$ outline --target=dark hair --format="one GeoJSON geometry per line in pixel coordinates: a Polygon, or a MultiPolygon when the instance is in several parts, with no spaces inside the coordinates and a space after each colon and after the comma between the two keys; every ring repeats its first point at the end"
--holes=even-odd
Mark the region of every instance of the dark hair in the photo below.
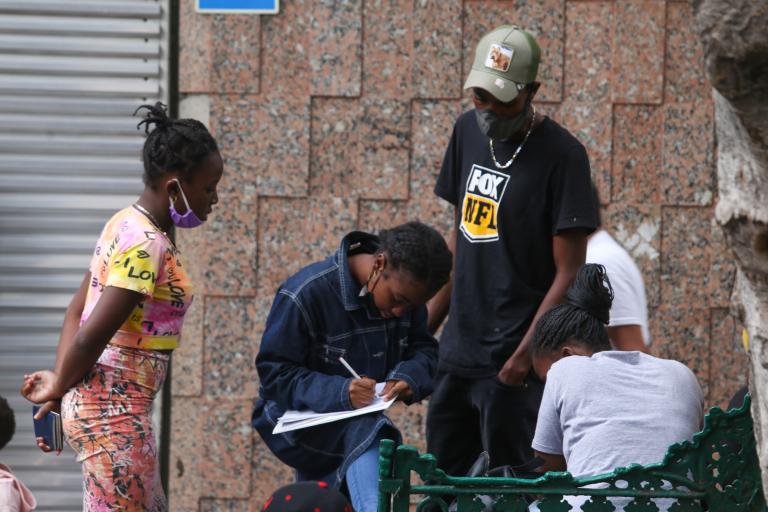
{"type": "Polygon", "coordinates": [[[172,119],[168,117],[166,106],[159,102],[154,105],[142,105],[134,112],[135,116],[141,109],[147,109],[137,126],[140,130],[143,124],[147,137],[143,146],[144,184],[154,186],[162,176],[170,171],[177,171],[182,180],[188,181],[198,166],[212,153],[218,153],[218,146],[209,131],[200,121],[192,119],[172,119]]]}
{"type": "Polygon", "coordinates": [[[15,416],[7,401],[4,397],[0,396],[0,449],[4,448],[12,438],[15,432],[15,416]]]}
{"type": "Polygon", "coordinates": [[[424,283],[430,292],[435,292],[448,282],[452,265],[452,256],[443,237],[433,228],[417,221],[411,221],[388,230],[382,230],[379,235],[380,245],[380,250],[386,252],[389,264],[394,269],[407,271],[420,282],[424,283]]]}
{"type": "Polygon", "coordinates": [[[598,264],[586,264],[579,269],[574,281],[566,293],[566,303],[556,305],[541,316],[535,327],[531,348],[534,355],[548,351],[556,350],[567,341],[575,341],[596,352],[610,349],[610,343],[605,325],[609,323],[609,315],[614,293],[604,267],[598,264]]]}

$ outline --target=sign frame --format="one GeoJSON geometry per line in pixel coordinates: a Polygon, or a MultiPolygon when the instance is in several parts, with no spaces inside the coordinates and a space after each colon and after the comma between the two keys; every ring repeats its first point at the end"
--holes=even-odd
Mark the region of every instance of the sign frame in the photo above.
{"type": "MultiPolygon", "coordinates": [[[[271,0],[275,7],[271,9],[253,8],[213,8],[201,7],[201,3],[206,0],[195,0],[195,11],[202,14],[252,14],[256,15],[265,14],[279,14],[280,0],[271,0]]],[[[244,0],[224,0],[224,3],[235,3],[233,4],[243,3],[244,0]]]]}

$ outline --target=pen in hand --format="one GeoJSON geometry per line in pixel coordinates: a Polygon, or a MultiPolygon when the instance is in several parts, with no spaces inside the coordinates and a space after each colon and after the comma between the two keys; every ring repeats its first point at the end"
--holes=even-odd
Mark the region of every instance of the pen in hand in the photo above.
{"type": "Polygon", "coordinates": [[[376,382],[372,379],[362,377],[345,361],[343,357],[339,357],[340,362],[350,373],[354,378],[349,385],[349,395],[352,406],[356,409],[371,404],[375,398],[375,386],[376,382]]]}
{"type": "Polygon", "coordinates": [[[342,356],[341,357],[340,355],[339,360],[344,367],[350,372],[353,377],[357,379],[361,379],[362,378],[347,362],[342,356]]]}

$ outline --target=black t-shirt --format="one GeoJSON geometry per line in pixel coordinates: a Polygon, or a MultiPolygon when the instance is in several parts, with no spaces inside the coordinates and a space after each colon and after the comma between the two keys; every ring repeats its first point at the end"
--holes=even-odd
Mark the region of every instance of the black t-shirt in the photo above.
{"type": "MultiPolygon", "coordinates": [[[[566,130],[549,118],[545,118],[533,131],[512,165],[506,169],[497,169],[491,157],[488,138],[479,130],[473,110],[462,114],[456,122],[435,189],[436,194],[457,207],[457,236],[450,313],[440,341],[440,369],[460,376],[479,378],[495,374],[520,343],[555,276],[552,246],[553,236],[564,230],[578,228],[591,232],[597,227],[597,210],[592,193],[589,161],[584,146],[566,130]]],[[[517,149],[518,143],[493,143],[498,163],[506,163],[517,149]]]]}

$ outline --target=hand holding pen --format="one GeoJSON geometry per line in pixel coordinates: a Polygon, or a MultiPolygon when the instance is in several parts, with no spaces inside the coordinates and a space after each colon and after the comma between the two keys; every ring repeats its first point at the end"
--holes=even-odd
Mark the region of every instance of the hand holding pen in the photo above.
{"type": "Polygon", "coordinates": [[[360,376],[346,361],[343,357],[339,357],[339,361],[350,373],[355,378],[350,382],[349,391],[349,395],[353,408],[357,409],[368,405],[372,403],[375,397],[375,388],[376,380],[369,378],[360,376]]]}
{"type": "MultiPolygon", "coordinates": [[[[373,402],[375,391],[375,381],[372,379],[361,377],[347,362],[343,357],[339,357],[339,360],[355,379],[350,384],[349,392],[351,401],[354,408],[360,408],[373,402]]],[[[386,400],[397,398],[405,400],[409,399],[413,394],[412,390],[407,382],[403,380],[388,380],[379,396],[386,400]]]]}

